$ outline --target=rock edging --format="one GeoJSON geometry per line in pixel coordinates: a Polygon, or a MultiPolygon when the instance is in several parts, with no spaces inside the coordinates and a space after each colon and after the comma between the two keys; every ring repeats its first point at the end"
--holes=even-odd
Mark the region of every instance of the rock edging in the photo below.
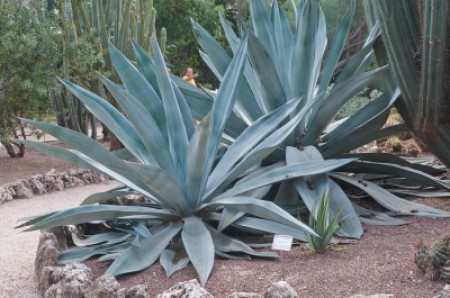
{"type": "Polygon", "coordinates": [[[45,174],[37,174],[28,179],[21,179],[0,186],[0,205],[11,200],[18,199],[31,198],[35,196],[63,190],[89,184],[99,183],[112,179],[107,176],[93,171],[82,169],[71,169],[61,172],[57,172],[53,169],[45,174]]]}

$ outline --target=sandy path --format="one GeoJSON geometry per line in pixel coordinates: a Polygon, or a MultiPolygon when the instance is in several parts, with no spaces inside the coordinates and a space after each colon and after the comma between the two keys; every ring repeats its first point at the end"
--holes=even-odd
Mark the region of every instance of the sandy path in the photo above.
{"type": "Polygon", "coordinates": [[[14,228],[20,218],[50,211],[63,209],[76,206],[85,198],[89,195],[95,192],[104,191],[114,187],[115,182],[104,182],[106,183],[85,186],[40,196],[30,199],[14,200],[0,206],[0,298],[33,298],[37,297],[34,273],[34,259],[40,231],[21,233],[14,228]]]}

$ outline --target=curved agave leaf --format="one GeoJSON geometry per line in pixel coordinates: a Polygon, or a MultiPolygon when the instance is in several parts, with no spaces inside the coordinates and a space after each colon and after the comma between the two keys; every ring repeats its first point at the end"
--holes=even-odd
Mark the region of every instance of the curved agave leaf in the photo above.
{"type": "Polygon", "coordinates": [[[295,38],[293,53],[289,65],[289,70],[290,97],[305,97],[307,102],[311,101],[314,97],[314,93],[322,64],[322,58],[327,44],[325,19],[322,10],[316,1],[302,1],[299,8],[297,22],[297,30],[295,38]]]}
{"type": "Polygon", "coordinates": [[[82,262],[91,258],[96,255],[103,255],[113,253],[121,253],[126,250],[130,243],[122,243],[117,245],[105,246],[86,247],[67,249],[59,253],[57,257],[57,262],[60,264],[66,264],[74,262],[82,262]]]}
{"type": "Polygon", "coordinates": [[[184,224],[181,236],[184,246],[191,262],[198,273],[201,285],[205,286],[207,280],[211,272],[214,265],[214,243],[210,233],[201,219],[193,216],[182,219],[184,220],[184,224]]]}
{"type": "Polygon", "coordinates": [[[178,88],[171,82],[160,48],[154,35],[152,38],[152,45],[154,53],[155,68],[158,84],[160,88],[162,101],[163,103],[169,138],[169,146],[173,161],[177,170],[178,180],[184,187],[186,171],[188,144],[187,132],[178,102],[174,89],[178,88]]]}
{"type": "Polygon", "coordinates": [[[137,158],[141,161],[146,163],[155,164],[155,162],[153,158],[145,148],[145,146],[139,136],[135,129],[128,119],[108,102],[97,95],[79,86],[65,80],[60,80],[68,90],[80,99],[93,115],[108,127],[124,145],[137,158]]]}
{"type": "Polygon", "coordinates": [[[117,72],[127,91],[139,102],[144,114],[151,115],[157,125],[161,130],[167,142],[168,138],[166,128],[167,120],[165,117],[163,105],[159,96],[151,85],[128,59],[125,55],[120,52],[114,45],[110,44],[109,47],[109,51],[112,62],[117,72]]]}
{"type": "MultiPolygon", "coordinates": [[[[286,59],[286,57],[291,57],[294,46],[294,41],[292,33],[288,19],[282,10],[279,8],[278,1],[273,1],[272,4],[271,16],[271,20],[273,28],[273,34],[275,43],[276,53],[277,53],[276,57],[277,59],[274,64],[280,77],[281,82],[288,82],[288,72],[284,70],[289,69],[289,59],[286,59]]],[[[282,86],[285,94],[289,94],[289,89],[287,84],[283,84],[282,86]]]]}
{"type": "Polygon", "coordinates": [[[115,232],[107,232],[105,233],[90,235],[84,235],[83,239],[81,239],[75,234],[77,233],[72,233],[72,240],[75,245],[80,247],[94,245],[94,244],[111,245],[120,243],[126,241],[133,235],[115,232]]]}
{"type": "Polygon", "coordinates": [[[177,254],[178,253],[174,251],[169,249],[167,249],[162,252],[159,260],[161,265],[165,271],[168,278],[176,272],[183,269],[188,265],[190,261],[188,257],[179,259],[177,263],[174,263],[175,258],[177,254]]]}
{"type": "Polygon", "coordinates": [[[135,128],[148,151],[152,154],[158,165],[170,172],[174,176],[176,177],[178,172],[176,169],[170,153],[169,144],[161,129],[165,129],[163,127],[159,127],[152,117],[149,116],[142,104],[139,103],[129,92],[100,74],[99,77],[102,82],[111,93],[119,104],[126,115],[135,128]]]}
{"type": "Polygon", "coordinates": [[[208,185],[212,185],[217,184],[220,179],[235,166],[236,163],[244,157],[256,146],[277,128],[280,123],[294,111],[301,101],[298,99],[292,99],[292,100],[271,113],[260,118],[245,130],[233,143],[228,149],[215,168],[208,179],[208,185]]]}
{"type": "Polygon", "coordinates": [[[383,225],[392,226],[405,225],[409,223],[405,221],[397,218],[395,218],[390,216],[385,213],[373,211],[360,206],[356,204],[352,204],[355,210],[359,216],[359,220],[364,224],[371,225],[383,225]]]}
{"type": "Polygon", "coordinates": [[[351,177],[340,173],[330,173],[330,176],[359,188],[366,192],[376,201],[382,206],[391,211],[396,215],[412,215],[419,216],[442,217],[450,217],[450,212],[440,210],[427,206],[402,199],[394,195],[388,191],[369,181],[360,181],[356,178],[351,177]]]}
{"type": "Polygon", "coordinates": [[[239,184],[212,199],[212,202],[223,198],[232,197],[247,191],[289,179],[292,179],[300,177],[320,174],[328,172],[338,168],[354,160],[348,159],[331,160],[332,159],[324,161],[318,161],[298,163],[293,164],[274,169],[268,172],[249,180],[239,184]]]}
{"type": "MultiPolygon", "coordinates": [[[[338,235],[359,238],[361,237],[363,230],[356,213],[352,206],[351,202],[339,186],[329,179],[328,174],[319,174],[321,175],[307,176],[295,179],[296,188],[303,201],[311,212],[316,211],[322,197],[330,195],[329,206],[329,211],[328,218],[331,219],[338,213],[337,221],[343,224],[342,228],[338,231],[338,235]]],[[[294,163],[310,161],[323,161],[323,158],[318,150],[312,146],[307,146],[302,150],[292,147],[286,147],[286,161],[288,165],[294,163]]],[[[313,215],[317,218],[317,213],[313,215]]]]}
{"type": "Polygon", "coordinates": [[[356,161],[342,168],[342,171],[349,171],[355,173],[361,173],[359,172],[370,173],[383,174],[396,175],[407,178],[418,183],[433,186],[439,189],[445,189],[450,190],[450,183],[442,181],[430,175],[418,170],[404,166],[396,164],[381,163],[369,162],[365,161],[365,162],[356,161]]]}
{"type": "Polygon", "coordinates": [[[171,222],[169,225],[150,237],[142,239],[140,242],[140,246],[129,246],[110,266],[105,273],[105,275],[110,275],[114,276],[142,270],[152,265],[159,257],[170,241],[178,234],[182,227],[181,222],[171,222]]]}
{"type": "Polygon", "coordinates": [[[146,184],[147,188],[152,190],[152,193],[158,201],[168,202],[176,210],[178,214],[182,215],[186,213],[190,213],[192,210],[186,198],[178,181],[162,169],[154,166],[130,162],[126,162],[127,167],[129,167],[130,171],[142,180],[142,182],[146,184]]]}
{"type": "MultiPolygon", "coordinates": [[[[247,229],[251,231],[257,231],[265,233],[272,234],[289,235],[300,241],[307,242],[307,237],[305,233],[297,228],[293,228],[289,226],[281,224],[277,222],[270,220],[258,218],[248,216],[244,216],[239,219],[233,223],[233,226],[237,227],[241,229],[247,229]]],[[[219,221],[222,215],[210,212],[208,219],[219,221]]]]}
{"type": "Polygon", "coordinates": [[[352,157],[357,158],[362,161],[367,161],[371,162],[384,163],[396,164],[401,166],[405,166],[431,175],[437,175],[445,173],[447,170],[445,169],[432,167],[418,163],[416,163],[412,160],[394,155],[386,153],[373,153],[370,152],[366,153],[356,153],[346,154],[342,157],[352,157]]]}
{"type": "Polygon", "coordinates": [[[91,195],[82,201],[81,205],[90,205],[98,203],[104,202],[111,199],[116,199],[116,198],[134,194],[137,194],[137,192],[132,190],[117,190],[113,189],[105,192],[101,192],[91,195]]]}
{"type": "MultiPolygon", "coordinates": [[[[209,139],[207,154],[205,173],[210,173],[212,168],[218,147],[223,134],[227,118],[231,114],[242,79],[242,74],[244,66],[247,42],[245,38],[227,70],[216,98],[212,107],[212,134],[209,139]]],[[[206,189],[207,176],[205,175],[201,185],[201,190],[206,189]]]]}
{"type": "Polygon", "coordinates": [[[187,181],[186,185],[187,191],[187,197],[191,206],[197,206],[200,194],[203,190],[201,189],[202,185],[202,180],[206,176],[207,164],[206,166],[207,158],[208,142],[211,131],[212,121],[211,116],[209,113],[199,124],[194,134],[190,140],[189,145],[187,169],[187,181]]]}
{"type": "Polygon", "coordinates": [[[352,23],[356,5],[354,0],[352,0],[346,12],[342,21],[338,28],[334,37],[324,65],[319,84],[319,91],[325,91],[328,86],[329,86],[337,64],[338,63],[345,45],[346,45],[347,37],[350,31],[352,23]]]}
{"type": "Polygon", "coordinates": [[[327,98],[318,110],[314,120],[308,128],[306,135],[301,138],[301,142],[304,146],[314,144],[315,140],[319,137],[322,132],[338,111],[342,106],[363,88],[385,74],[388,70],[388,66],[384,66],[358,76],[353,77],[347,80],[343,84],[336,88],[334,88],[332,93],[327,98]]]}
{"type": "Polygon", "coordinates": [[[309,234],[316,235],[316,233],[309,227],[293,217],[284,210],[273,203],[273,202],[255,199],[255,198],[239,196],[240,197],[231,197],[218,199],[206,204],[201,205],[199,210],[214,208],[222,206],[226,207],[230,207],[236,210],[245,212],[246,213],[276,222],[280,223],[284,225],[299,229],[309,234]]]}
{"type": "Polygon", "coordinates": [[[210,227],[207,228],[211,234],[216,250],[226,253],[231,252],[244,253],[249,255],[254,256],[265,258],[278,258],[279,256],[274,252],[259,252],[254,250],[248,245],[242,242],[232,238],[226,236],[210,227]]]}
{"type": "MultiPolygon", "coordinates": [[[[117,206],[109,205],[91,205],[87,206],[83,206],[67,209],[56,213],[34,224],[25,231],[29,231],[41,229],[66,225],[72,225],[100,220],[111,220],[126,216],[139,215],[144,215],[151,216],[155,218],[172,219],[172,220],[178,217],[168,210],[143,207],[117,206]]],[[[23,223],[24,227],[29,223],[23,223]]]]}

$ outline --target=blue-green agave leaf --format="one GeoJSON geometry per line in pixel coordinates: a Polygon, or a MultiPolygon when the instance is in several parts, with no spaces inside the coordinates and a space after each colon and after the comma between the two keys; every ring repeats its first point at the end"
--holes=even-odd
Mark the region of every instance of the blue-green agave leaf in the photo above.
{"type": "Polygon", "coordinates": [[[106,232],[98,234],[90,235],[84,235],[82,240],[79,238],[76,233],[72,233],[72,240],[75,245],[79,247],[94,245],[96,244],[109,245],[117,244],[127,240],[132,236],[129,234],[114,232],[106,232]]]}
{"type": "Polygon", "coordinates": [[[391,211],[396,215],[413,215],[418,216],[441,217],[450,217],[450,212],[440,210],[424,205],[408,201],[400,198],[370,181],[361,181],[357,178],[339,173],[330,173],[331,177],[352,185],[366,192],[378,203],[385,208],[391,211]]]}
{"type": "Polygon", "coordinates": [[[112,263],[105,273],[105,275],[110,275],[115,276],[123,274],[142,270],[152,265],[160,256],[162,252],[173,238],[179,233],[182,227],[181,222],[172,222],[160,231],[150,237],[142,239],[140,242],[140,246],[130,246],[112,263]]]}
{"type": "Polygon", "coordinates": [[[183,269],[188,265],[190,261],[188,257],[183,258],[179,259],[175,264],[174,262],[177,252],[169,249],[165,249],[161,254],[160,259],[160,263],[161,265],[164,269],[168,278],[176,272],[183,269]]]}
{"type": "Polygon", "coordinates": [[[215,250],[213,241],[210,233],[201,219],[197,217],[191,217],[183,218],[184,224],[181,236],[185,249],[191,262],[198,273],[201,285],[205,286],[206,283],[214,265],[214,254],[215,250]]]}

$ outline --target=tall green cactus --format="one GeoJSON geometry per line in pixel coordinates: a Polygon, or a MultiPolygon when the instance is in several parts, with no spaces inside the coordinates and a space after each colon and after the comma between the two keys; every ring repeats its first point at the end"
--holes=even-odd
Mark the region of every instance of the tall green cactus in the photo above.
{"type": "Polygon", "coordinates": [[[399,111],[416,136],[437,156],[450,167],[450,62],[448,54],[450,39],[450,16],[448,0],[420,0],[416,1],[406,0],[365,0],[365,8],[370,23],[379,22],[382,36],[385,47],[376,54],[380,60],[388,60],[391,67],[393,76],[402,93],[402,98],[399,111]]]}
{"type": "MultiPolygon", "coordinates": [[[[98,70],[115,80],[115,73],[108,52],[108,43],[111,42],[119,49],[129,57],[133,55],[129,46],[129,39],[136,40],[146,51],[151,51],[151,37],[155,32],[155,25],[156,11],[153,7],[153,0],[106,0],[102,1],[92,0],[59,0],[58,5],[63,21],[63,44],[64,52],[62,77],[78,83],[88,89],[111,99],[94,75],[86,78],[85,73],[92,73],[92,70],[98,70]]],[[[87,134],[88,126],[92,127],[92,137],[96,136],[94,121],[95,120],[72,94],[62,90],[61,94],[55,95],[54,105],[59,125],[65,126],[87,134]]]]}

